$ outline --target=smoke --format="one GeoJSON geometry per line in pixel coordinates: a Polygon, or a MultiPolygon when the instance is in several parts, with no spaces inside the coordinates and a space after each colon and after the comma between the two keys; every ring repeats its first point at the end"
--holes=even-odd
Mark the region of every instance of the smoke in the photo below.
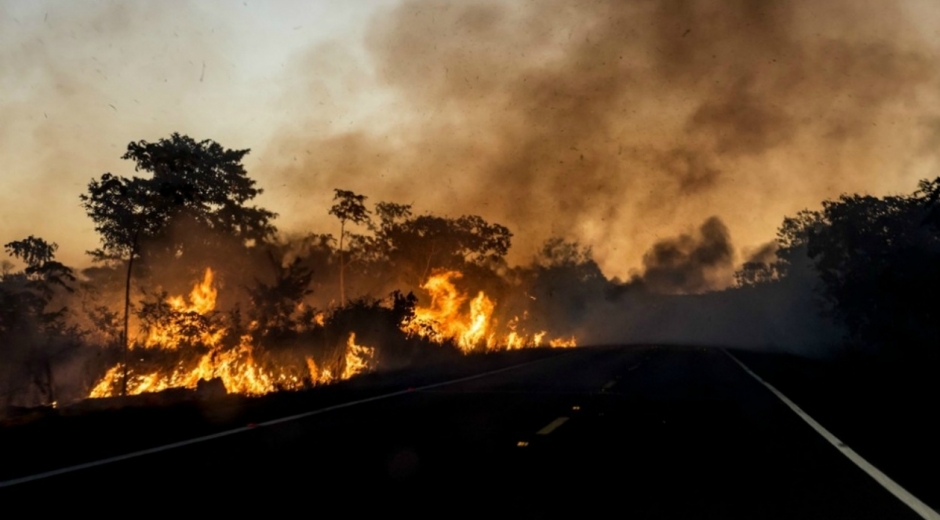
{"type": "Polygon", "coordinates": [[[92,223],[84,214],[77,200],[90,179],[110,170],[119,175],[133,175],[132,166],[120,159],[129,141],[156,140],[173,132],[192,133],[196,138],[212,138],[233,149],[248,148],[254,139],[234,131],[245,124],[243,112],[234,108],[248,104],[237,98],[236,86],[244,82],[232,60],[238,56],[237,36],[221,29],[231,17],[232,9],[215,9],[185,1],[166,5],[140,1],[36,2],[0,1],[0,111],[6,124],[0,126],[0,157],[4,157],[2,174],[6,189],[0,195],[0,230],[9,239],[35,234],[60,242],[63,261],[71,265],[88,263],[84,253],[97,245],[92,223]]]}
{"type": "Polygon", "coordinates": [[[926,2],[649,0],[583,2],[572,0],[530,2],[407,0],[378,7],[257,6],[252,2],[176,2],[172,6],[135,1],[74,4],[0,1],[0,110],[9,124],[0,129],[0,151],[10,186],[1,199],[0,225],[11,238],[35,233],[60,242],[65,263],[74,264],[95,244],[93,228],[74,200],[90,178],[106,171],[129,175],[128,165],[118,159],[129,140],[155,140],[174,131],[216,140],[230,148],[254,148],[246,166],[267,191],[262,203],[282,215],[278,226],[291,233],[335,232],[335,223],[326,213],[333,188],[354,189],[375,201],[394,200],[452,216],[475,214],[510,227],[516,235],[512,261],[526,261],[550,235],[591,245],[605,274],[624,277],[642,265],[643,255],[662,237],[682,233],[712,214],[721,218],[741,249],[765,244],[783,217],[843,192],[909,192],[936,151],[938,48],[926,29],[936,25],[938,12],[926,2]],[[321,37],[303,39],[307,24],[317,21],[321,37]]]}
{"type": "Polygon", "coordinates": [[[711,217],[703,223],[696,234],[683,234],[678,237],[657,242],[643,257],[644,274],[641,281],[651,290],[658,293],[672,294],[681,293],[699,293],[724,287],[729,276],[733,269],[734,252],[728,230],[719,218],[711,217]]]}
{"type": "MultiPolygon", "coordinates": [[[[298,60],[283,102],[304,122],[290,126],[271,145],[270,151],[287,191],[310,194],[293,208],[287,222],[325,222],[326,218],[301,208],[324,207],[332,187],[351,189],[377,200],[397,200],[449,214],[474,213],[509,226],[516,234],[516,258],[527,258],[547,236],[558,235],[590,244],[606,274],[622,276],[639,265],[662,236],[680,233],[712,214],[720,218],[745,248],[764,243],[785,215],[846,191],[875,192],[910,188],[917,175],[904,167],[930,133],[926,115],[936,113],[937,58],[901,4],[887,3],[734,0],[473,2],[409,0],[376,15],[367,30],[365,61],[321,45],[298,60]]],[[[691,285],[703,289],[718,283],[705,276],[691,285]]]]}
{"type": "Polygon", "coordinates": [[[776,254],[780,245],[775,241],[771,241],[751,250],[746,252],[745,264],[756,264],[771,265],[777,258],[776,254]]]}

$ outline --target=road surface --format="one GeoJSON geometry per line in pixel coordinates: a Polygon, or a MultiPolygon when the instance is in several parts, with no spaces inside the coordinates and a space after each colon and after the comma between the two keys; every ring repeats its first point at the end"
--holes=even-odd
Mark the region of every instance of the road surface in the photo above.
{"type": "Polygon", "coordinates": [[[847,458],[720,349],[664,347],[579,348],[491,374],[437,386],[411,390],[271,424],[257,424],[220,437],[1,488],[9,498],[82,492],[100,498],[119,491],[126,498],[184,511],[194,498],[206,506],[264,505],[266,511],[301,511],[312,516],[329,511],[380,511],[460,516],[476,513],[530,517],[569,514],[634,518],[695,518],[904,519],[921,517],[847,458]]]}

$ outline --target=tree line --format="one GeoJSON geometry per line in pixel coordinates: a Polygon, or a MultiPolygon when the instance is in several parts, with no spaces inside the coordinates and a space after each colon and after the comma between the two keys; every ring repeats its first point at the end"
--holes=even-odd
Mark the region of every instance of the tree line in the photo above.
{"type": "Polygon", "coordinates": [[[935,367],[940,358],[940,299],[936,298],[940,291],[940,179],[922,180],[913,193],[880,197],[847,193],[834,200],[825,200],[819,210],[805,210],[785,219],[778,231],[776,261],[748,263],[737,273],[738,284],[745,287],[792,283],[796,271],[809,270],[815,275],[821,311],[845,326],[848,351],[853,355],[872,356],[908,363],[935,367]]]}
{"type": "MultiPolygon", "coordinates": [[[[585,248],[559,240],[547,243],[539,259],[524,267],[510,267],[505,260],[513,237],[508,228],[475,215],[454,217],[415,213],[411,206],[386,201],[370,205],[365,195],[335,188],[332,206],[323,210],[336,218],[340,235],[313,232],[288,238],[277,232],[275,213],[253,203],[263,191],[241,165],[249,150],[230,150],[217,143],[174,133],[155,142],[131,142],[122,158],[135,165],[132,177],[106,173],[91,180],[79,199],[100,240],[99,247],[88,252],[94,266],[77,273],[55,260],[57,245],[33,236],[6,244],[7,253],[26,266],[18,271],[7,261],[0,277],[0,347],[5,350],[0,373],[0,398],[8,405],[14,401],[49,403],[59,398],[57,387],[86,390],[108,365],[122,361],[125,372],[139,359],[162,355],[157,351],[128,355],[149,326],[173,323],[196,339],[202,331],[225,324],[231,342],[250,329],[263,349],[274,352],[302,344],[335,344],[358,327],[357,338],[382,344],[387,366],[423,355],[447,352],[447,347],[423,345],[398,330],[417,305],[416,289],[436,270],[457,270],[465,274],[461,283],[499,299],[504,312],[523,315],[541,286],[557,284],[561,273],[587,270],[597,281],[605,280],[585,248]],[[207,315],[176,311],[166,303],[170,295],[185,294],[210,266],[222,287],[219,310],[207,315]]],[[[542,320],[532,325],[550,329],[552,324],[542,320]]]]}
{"type": "MultiPolygon", "coordinates": [[[[215,142],[174,134],[154,142],[131,142],[122,158],[134,164],[134,175],[128,177],[106,173],[92,179],[79,198],[100,239],[99,247],[88,252],[94,266],[76,272],[55,259],[57,244],[32,236],[5,244],[5,252],[19,264],[4,262],[0,281],[0,404],[45,403],[82,395],[107,368],[121,361],[125,370],[140,360],[165,355],[154,351],[128,355],[148,327],[173,322],[189,332],[191,350],[199,353],[199,332],[225,325],[230,344],[249,332],[265,355],[290,357],[309,348],[334,349],[353,330],[361,341],[380,345],[385,367],[457,351],[404,335],[399,325],[413,315],[421,284],[437,270],[457,270],[465,275],[458,282],[466,292],[481,290],[500,303],[498,321],[524,315],[531,328],[562,337],[574,333],[596,301],[617,301],[643,285],[606,279],[587,248],[561,238],[548,239],[531,263],[513,267],[505,261],[514,237],[508,228],[475,215],[445,216],[418,212],[410,205],[384,201],[371,204],[366,195],[336,188],[331,207],[319,209],[335,218],[339,234],[313,232],[286,237],[274,225],[277,214],[253,203],[263,192],[241,164],[249,150],[230,150],[215,142]],[[186,294],[211,266],[221,287],[218,310],[204,315],[176,311],[166,303],[170,295],[186,294]]],[[[940,178],[922,181],[914,193],[881,197],[848,194],[784,219],[777,236],[775,260],[747,262],[736,274],[738,292],[815,279],[821,312],[845,326],[849,352],[937,366],[940,329],[940,178]]]]}

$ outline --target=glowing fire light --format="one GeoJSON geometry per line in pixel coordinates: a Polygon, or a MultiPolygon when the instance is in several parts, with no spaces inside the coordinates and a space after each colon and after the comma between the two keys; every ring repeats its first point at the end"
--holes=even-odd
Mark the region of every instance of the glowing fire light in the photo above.
{"type": "MultiPolygon", "coordinates": [[[[454,281],[463,277],[462,273],[455,271],[444,271],[431,276],[421,287],[428,292],[431,298],[430,307],[416,307],[414,318],[402,328],[407,332],[423,336],[439,343],[452,339],[465,354],[481,348],[489,350],[509,350],[542,346],[546,331],[540,331],[531,335],[518,331],[520,319],[514,316],[508,323],[506,333],[497,332],[492,319],[497,304],[481,291],[467,304],[468,297],[456,288],[454,281]]],[[[577,343],[575,337],[564,339],[553,339],[548,342],[550,347],[574,347],[577,343]]]]}
{"type": "Polygon", "coordinates": [[[355,341],[356,337],[354,331],[349,335],[345,357],[345,364],[343,373],[341,379],[348,379],[369,369],[371,361],[374,356],[374,348],[357,345],[355,341]]]}
{"type": "MultiPolygon", "coordinates": [[[[256,359],[254,342],[257,324],[252,322],[247,332],[239,337],[236,345],[232,346],[228,328],[209,318],[215,310],[218,295],[212,269],[207,269],[201,282],[196,283],[188,296],[175,296],[166,300],[167,306],[178,316],[190,315],[204,321],[196,337],[188,335],[178,320],[168,320],[150,325],[141,347],[179,353],[174,365],[147,369],[128,367],[127,393],[133,395],[175,388],[196,388],[201,380],[220,379],[229,393],[261,395],[280,390],[300,389],[310,385],[323,385],[346,379],[375,369],[375,348],[357,344],[355,333],[350,332],[342,355],[320,364],[309,355],[298,366],[277,364],[268,359],[256,359]]],[[[405,332],[420,335],[439,343],[451,340],[465,353],[481,350],[507,350],[544,346],[547,332],[527,333],[522,326],[527,316],[511,318],[501,329],[493,318],[497,304],[482,291],[472,298],[458,290],[453,281],[463,276],[455,270],[433,274],[422,287],[431,297],[431,306],[415,308],[415,317],[401,327],[405,332]]],[[[108,397],[119,394],[124,370],[120,363],[110,368],[89,394],[93,398],[108,397]]],[[[547,346],[564,348],[577,346],[576,337],[548,339],[547,346]]],[[[317,313],[313,319],[321,327],[326,321],[324,313],[317,313]]]]}
{"type": "MultiPolygon", "coordinates": [[[[179,313],[192,313],[202,316],[206,315],[215,309],[218,292],[213,285],[214,275],[212,269],[206,269],[203,281],[194,286],[187,302],[182,295],[169,298],[166,302],[172,311],[179,313]]],[[[147,348],[176,349],[188,338],[183,332],[181,324],[175,320],[169,323],[157,324],[152,327],[143,345],[147,348]]],[[[208,346],[218,345],[225,333],[224,328],[213,331],[205,332],[197,339],[202,343],[208,346]]]]}
{"type": "Polygon", "coordinates": [[[576,347],[577,343],[576,339],[573,335],[572,337],[566,339],[562,338],[557,339],[553,339],[549,341],[549,345],[554,348],[567,348],[576,347]]]}
{"type": "MultiPolygon", "coordinates": [[[[272,366],[260,363],[254,356],[253,336],[249,333],[242,335],[237,346],[227,349],[222,345],[228,330],[221,326],[212,326],[195,340],[186,337],[178,324],[156,324],[149,330],[144,346],[150,348],[177,351],[181,345],[197,343],[209,349],[195,363],[180,361],[173,367],[141,372],[132,367],[128,371],[127,391],[129,395],[160,391],[172,388],[196,388],[201,380],[220,379],[228,392],[249,395],[261,395],[280,390],[300,389],[308,384],[323,385],[375,369],[374,348],[356,345],[354,332],[349,335],[344,356],[342,371],[319,367],[311,356],[306,358],[306,367],[272,366]],[[336,378],[334,372],[342,373],[336,378]]],[[[180,296],[169,298],[166,303],[177,313],[194,313],[204,316],[214,311],[217,297],[211,269],[207,269],[203,281],[195,285],[187,300],[180,296]]],[[[91,391],[89,397],[98,398],[119,395],[124,365],[118,364],[108,370],[91,391]]]]}

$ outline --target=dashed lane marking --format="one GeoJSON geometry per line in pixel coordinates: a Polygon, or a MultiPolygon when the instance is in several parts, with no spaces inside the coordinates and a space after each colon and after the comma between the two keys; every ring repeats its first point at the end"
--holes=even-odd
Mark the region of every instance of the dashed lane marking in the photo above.
{"type": "Polygon", "coordinates": [[[562,425],[570,419],[567,417],[559,417],[547,425],[537,432],[537,435],[548,435],[552,433],[556,429],[562,425]]]}

